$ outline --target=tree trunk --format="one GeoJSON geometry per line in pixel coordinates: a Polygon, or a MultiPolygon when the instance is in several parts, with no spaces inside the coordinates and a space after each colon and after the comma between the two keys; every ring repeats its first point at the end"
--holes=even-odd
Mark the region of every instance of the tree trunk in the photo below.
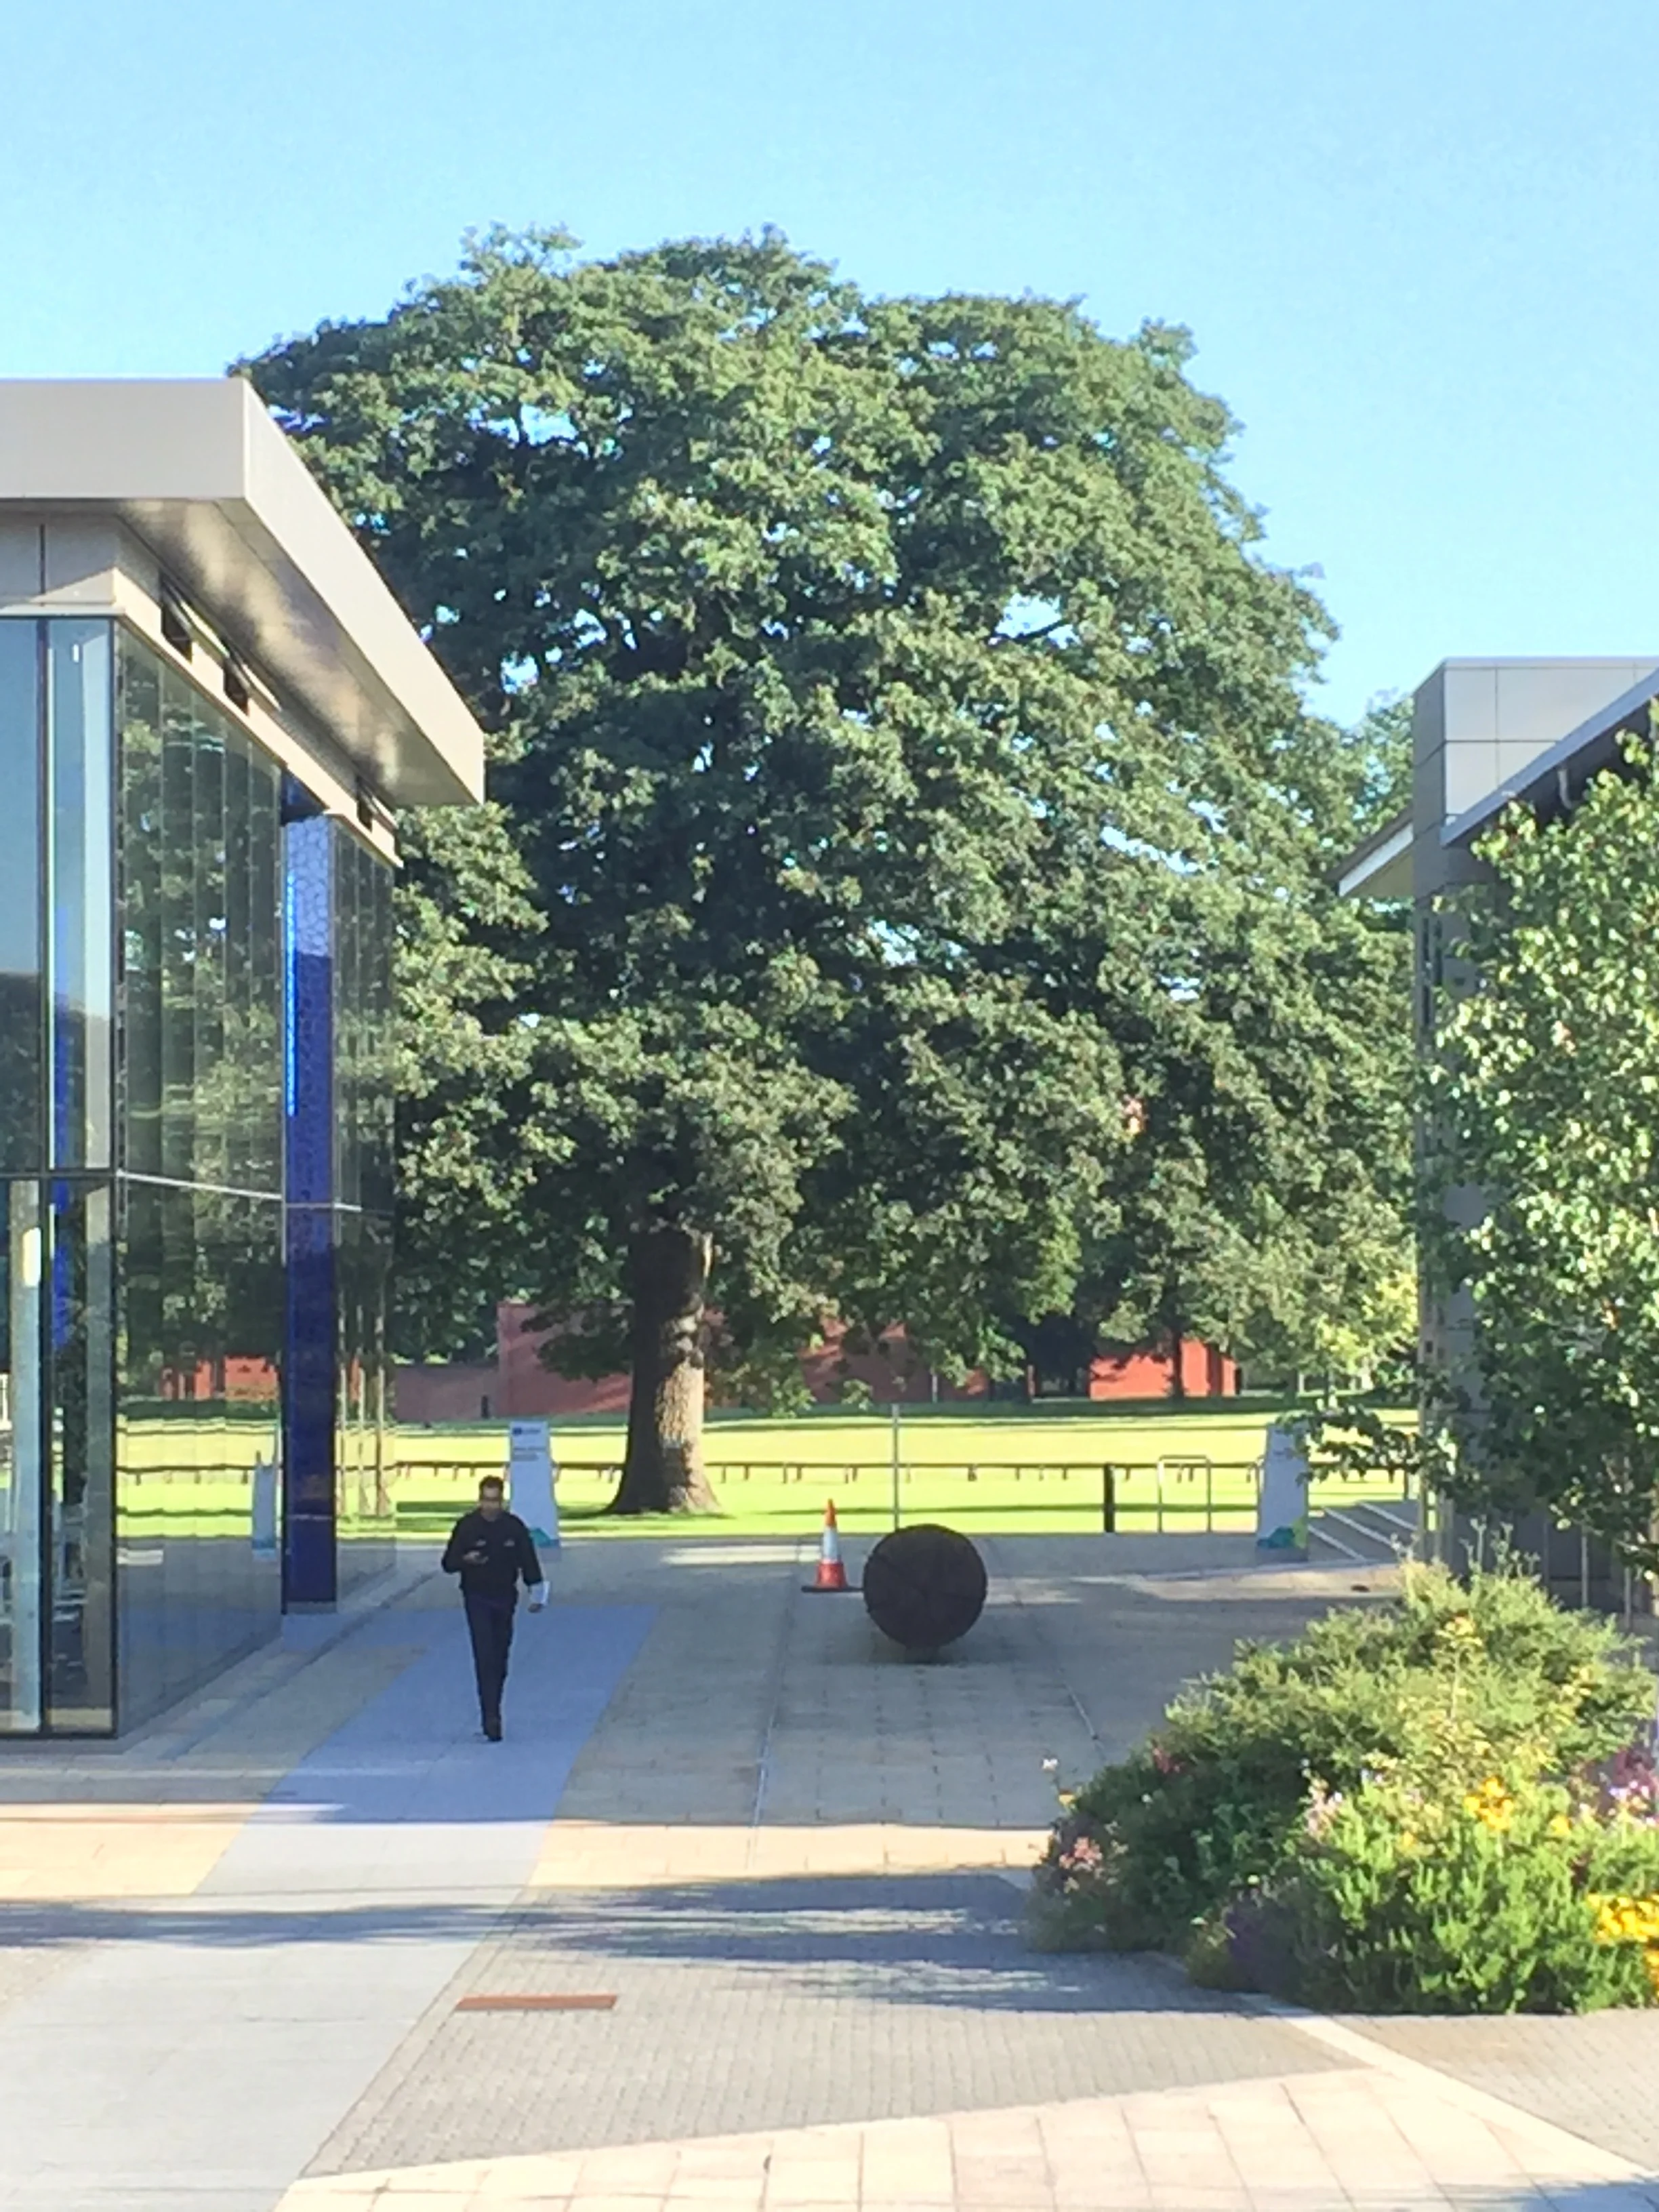
{"type": "Polygon", "coordinates": [[[702,1327],[713,1243],[706,1232],[664,1224],[639,1235],[629,1255],[629,1283],[632,1302],[632,1366],[628,1437],[623,1479],[611,1510],[621,1514],[708,1511],[717,1505],[702,1469],[702,1435],[705,1381],[702,1327]]]}

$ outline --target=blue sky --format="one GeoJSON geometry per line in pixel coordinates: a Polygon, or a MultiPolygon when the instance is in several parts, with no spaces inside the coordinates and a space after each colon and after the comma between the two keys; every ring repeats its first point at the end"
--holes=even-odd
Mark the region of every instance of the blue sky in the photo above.
{"type": "Polygon", "coordinates": [[[448,269],[467,226],[566,222],[593,252],[774,222],[873,291],[975,289],[1078,296],[1106,331],[1126,334],[1147,315],[1189,325],[1200,347],[1192,374],[1242,419],[1232,474],[1267,516],[1271,558],[1323,568],[1322,592],[1342,629],[1319,700],[1346,719],[1378,690],[1409,688],[1446,653],[1651,652],[1659,659],[1650,530],[1659,505],[1659,441],[1653,434],[1659,331],[1659,158],[1646,110],[1659,23],[1650,0],[1061,0],[1023,10],[966,0],[329,0],[254,9],[236,0],[0,1],[0,374],[197,374],[322,319],[382,313],[410,278],[448,269]]]}

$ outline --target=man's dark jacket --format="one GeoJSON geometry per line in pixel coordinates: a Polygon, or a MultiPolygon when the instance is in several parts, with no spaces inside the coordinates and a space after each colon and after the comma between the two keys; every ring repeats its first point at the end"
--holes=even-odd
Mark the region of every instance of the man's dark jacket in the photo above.
{"type": "Polygon", "coordinates": [[[459,1573],[462,1595],[514,1601],[520,1577],[532,1590],[544,1580],[527,1526],[507,1510],[491,1520],[476,1510],[461,1517],[454,1528],[443,1555],[442,1568],[446,1573],[459,1573]]]}

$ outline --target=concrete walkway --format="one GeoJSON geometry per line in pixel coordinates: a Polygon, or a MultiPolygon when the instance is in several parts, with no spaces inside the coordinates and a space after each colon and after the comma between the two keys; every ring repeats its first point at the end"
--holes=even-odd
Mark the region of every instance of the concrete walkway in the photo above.
{"type": "MultiPolygon", "coordinates": [[[[1641,2141],[1598,2125],[1593,2093],[1561,2117],[1512,2065],[1499,2097],[1469,2068],[1391,2039],[1196,1992],[1159,1960],[1038,1958],[1022,1942],[1020,1886],[1053,1807],[1045,1757],[1077,1777],[1134,1739],[1184,1675],[1224,1663],[1238,1636],[1286,1633],[1337,1596],[1364,1602],[1384,1581],[1257,1567],[1231,1539],[1014,1539],[988,1544],[994,1598],[975,1635],[939,1665],[905,1662],[875,1638],[856,1599],[805,1597],[803,1547],[588,1540],[561,1556],[552,1613],[522,1624],[501,1747],[476,1741],[463,1633],[450,1589],[412,1573],[385,1604],[258,1659],[145,1735],[117,1748],[9,1749],[0,1760],[0,2204],[44,2212],[167,2205],[228,2212],[367,2204],[626,2206],[1275,2207],[1659,2204],[1641,2141]]],[[[1609,2023],[1550,2023],[1558,2106],[1573,2031],[1609,2023]]]]}

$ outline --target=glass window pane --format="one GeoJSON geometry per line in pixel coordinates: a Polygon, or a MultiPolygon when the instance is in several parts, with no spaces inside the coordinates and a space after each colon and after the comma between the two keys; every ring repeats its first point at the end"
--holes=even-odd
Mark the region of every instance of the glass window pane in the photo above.
{"type": "Polygon", "coordinates": [[[0,1172],[37,1170],[44,1164],[40,913],[40,626],[33,621],[0,620],[0,775],[3,775],[5,805],[0,807],[0,1172]]]}
{"type": "Polygon", "coordinates": [[[275,1632],[280,1606],[280,1559],[257,1508],[276,1463],[276,1403],[282,1319],[282,1207],[279,1200],[131,1184],[123,1194],[118,1458],[119,1484],[121,1703],[124,1729],[166,1705],[275,1632]]]}
{"type": "Polygon", "coordinates": [[[163,918],[161,848],[162,812],[161,668],[150,652],[124,635],[120,650],[120,833],[118,858],[122,927],[120,1085],[123,1164],[134,1173],[161,1174],[163,918]]]}
{"type": "Polygon", "coordinates": [[[230,1067],[227,1061],[225,1023],[227,869],[225,825],[226,744],[222,720],[199,709],[195,715],[192,855],[195,902],[194,1063],[196,1072],[194,1176],[200,1182],[222,1186],[228,1182],[230,1067]]]}
{"type": "Polygon", "coordinates": [[[392,872],[390,866],[370,861],[371,891],[365,1003],[369,1039],[366,1067],[364,1206],[389,1214],[394,1198],[394,1095],[392,872]]]}
{"type": "Polygon", "coordinates": [[[197,1085],[195,991],[198,961],[194,787],[197,751],[194,694],[180,676],[164,668],[161,679],[162,741],[160,842],[161,938],[162,1174],[184,1182],[195,1179],[195,1101],[197,1085]]]}
{"type": "Polygon", "coordinates": [[[250,1157],[254,1146],[252,1122],[257,1099],[252,1017],[251,907],[253,878],[251,838],[249,748],[237,731],[227,729],[224,756],[225,903],[223,939],[223,1048],[225,1058],[225,1127],[227,1183],[248,1188],[250,1157]]]}
{"type": "Polygon", "coordinates": [[[244,1185],[250,1189],[281,1193],[283,1187],[283,978],[281,945],[282,870],[278,775],[274,765],[258,757],[250,764],[248,837],[250,855],[249,939],[250,999],[249,1036],[250,1138],[244,1185]]]}
{"type": "Polygon", "coordinates": [[[0,1499],[0,1731],[38,1731],[42,1719],[42,1577],[41,1353],[42,1234],[38,1184],[19,1181],[0,1186],[4,1217],[0,1249],[0,1472],[4,1486],[0,1499]]]}
{"type": "Polygon", "coordinates": [[[384,1224],[374,1214],[337,1209],[336,1293],[337,1304],[336,1430],[336,1480],[339,1589],[343,1592],[392,1564],[395,1524],[386,1480],[385,1417],[385,1316],[386,1244],[384,1224]]]}
{"type": "Polygon", "coordinates": [[[124,1159],[130,1171],[277,1194],[282,1188],[282,979],[280,953],[281,838],[277,769],[240,728],[135,638],[121,639],[121,876],[124,918],[122,1101],[124,1159]]]}
{"type": "Polygon", "coordinates": [[[112,1650],[112,1277],[108,1188],[58,1182],[52,1186],[51,1231],[52,1447],[52,1630],[49,1719],[55,1729],[107,1730],[113,1725],[112,1650]]]}
{"type": "Polygon", "coordinates": [[[109,1166],[112,1103],[112,629],[107,622],[58,621],[46,624],[51,796],[50,883],[52,1010],[51,1038],[51,1135],[52,1165],[109,1166]]]}

